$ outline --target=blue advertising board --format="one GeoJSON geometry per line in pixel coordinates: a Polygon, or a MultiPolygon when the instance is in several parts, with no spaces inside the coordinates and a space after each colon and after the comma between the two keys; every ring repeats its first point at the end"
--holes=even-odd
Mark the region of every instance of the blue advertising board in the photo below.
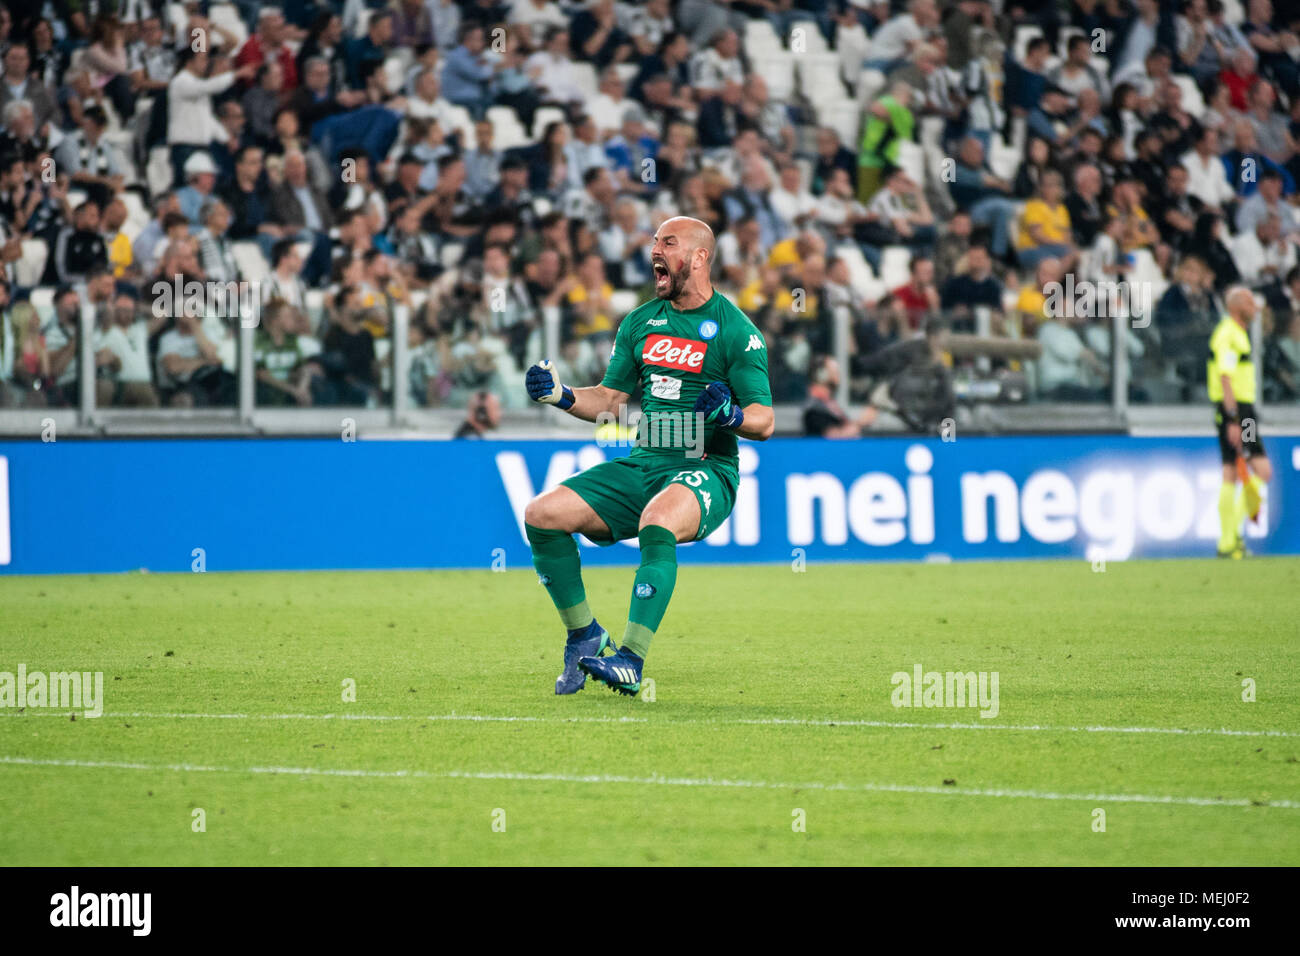
{"type": "MultiPolygon", "coordinates": [[[[207,571],[279,569],[353,569],[529,566],[522,511],[532,495],[593,464],[627,451],[590,442],[518,441],[342,441],[338,439],[200,439],[107,441],[0,442],[0,574],[191,570],[199,560],[207,571]]],[[[679,549],[683,563],[1060,558],[1122,560],[1133,557],[1210,556],[1218,536],[1217,497],[1222,472],[1214,438],[1065,437],[960,437],[956,440],[883,438],[848,441],[779,438],[762,444],[742,442],[741,482],[733,515],[709,540],[679,549]]],[[[1248,544],[1257,554],[1300,554],[1300,439],[1264,436],[1275,473],[1260,526],[1248,530],[1248,544]]],[[[583,561],[589,564],[636,563],[635,541],[602,547],[583,542],[583,561]]]]}

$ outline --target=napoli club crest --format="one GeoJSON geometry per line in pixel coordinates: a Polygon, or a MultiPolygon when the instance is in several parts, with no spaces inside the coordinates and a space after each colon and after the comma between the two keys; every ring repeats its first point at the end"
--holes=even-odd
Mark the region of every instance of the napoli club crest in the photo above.
{"type": "Polygon", "coordinates": [[[701,339],[709,340],[716,336],[719,330],[718,324],[712,320],[703,320],[698,328],[698,333],[701,339]]]}

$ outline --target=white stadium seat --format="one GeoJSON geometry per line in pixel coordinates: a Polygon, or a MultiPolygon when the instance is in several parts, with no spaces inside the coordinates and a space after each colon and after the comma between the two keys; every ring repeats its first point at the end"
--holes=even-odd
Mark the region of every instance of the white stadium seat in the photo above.
{"type": "Polygon", "coordinates": [[[488,109],[486,118],[494,127],[494,147],[499,151],[527,145],[530,141],[525,130],[513,108],[506,106],[493,106],[488,109]]]}
{"type": "Polygon", "coordinates": [[[209,19],[214,25],[218,25],[232,34],[236,39],[236,48],[246,40],[249,34],[248,29],[241,18],[237,8],[234,4],[222,3],[220,4],[212,4],[209,8],[209,19]]]}
{"type": "Polygon", "coordinates": [[[1014,43],[1014,56],[1017,62],[1023,63],[1028,44],[1034,39],[1043,36],[1042,28],[1032,25],[1023,25],[1016,28],[1014,43]]]}
{"type": "Polygon", "coordinates": [[[991,141],[991,145],[987,160],[989,166],[998,177],[1009,180],[1014,178],[1022,158],[1021,152],[1002,142],[1000,135],[995,134],[991,141]]]}
{"type": "MultiPolygon", "coordinates": [[[[16,285],[31,287],[39,283],[46,267],[50,249],[45,241],[34,239],[23,239],[21,245],[21,257],[14,264],[14,277],[16,285]]],[[[32,300],[35,305],[36,291],[32,292],[32,300]]]]}
{"type": "Polygon", "coordinates": [[[811,102],[816,104],[844,99],[847,95],[840,80],[839,61],[834,53],[809,53],[793,55],[799,79],[801,93],[811,102]]]}
{"type": "Polygon", "coordinates": [[[883,72],[873,69],[862,70],[858,80],[857,91],[858,104],[865,109],[886,86],[887,78],[883,72]]]}
{"type": "Polygon", "coordinates": [[[792,97],[795,87],[795,73],[794,56],[782,50],[778,50],[765,58],[760,72],[767,84],[770,97],[777,101],[785,101],[792,97]]]}
{"type": "Polygon", "coordinates": [[[151,216],[137,193],[133,190],[123,190],[118,195],[126,207],[128,220],[137,223],[141,228],[147,223],[151,216]]]}
{"type": "Polygon", "coordinates": [[[773,50],[779,50],[783,48],[781,40],[776,33],[770,22],[765,19],[757,18],[747,20],[745,26],[744,46],[748,54],[752,57],[759,57],[763,54],[773,50]]]}
{"type": "Polygon", "coordinates": [[[392,93],[401,93],[405,80],[406,69],[401,59],[395,56],[390,56],[382,63],[388,90],[392,93]]]}
{"type": "Polygon", "coordinates": [[[826,53],[829,49],[826,38],[813,20],[800,20],[792,23],[789,29],[790,46],[791,50],[795,50],[795,37],[799,38],[802,42],[804,51],[810,53],[826,53]]]}
{"type": "Polygon", "coordinates": [[[819,105],[818,110],[819,122],[835,130],[842,144],[847,148],[856,152],[858,148],[861,128],[862,112],[855,101],[847,99],[837,102],[819,105]]]}
{"type": "Polygon", "coordinates": [[[270,272],[270,267],[258,243],[253,241],[244,241],[231,243],[231,252],[241,276],[244,281],[253,282],[262,282],[270,272]]]}
{"type": "Polygon", "coordinates": [[[444,132],[447,136],[456,131],[460,131],[462,135],[461,141],[464,148],[472,148],[475,142],[473,117],[466,108],[460,106],[452,105],[448,107],[447,113],[451,118],[449,126],[444,132]]]}
{"type": "Polygon", "coordinates": [[[53,316],[53,302],[55,289],[51,286],[44,286],[31,289],[29,300],[31,304],[41,316],[44,321],[53,316]]]}
{"type": "Polygon", "coordinates": [[[168,148],[164,146],[157,146],[150,149],[146,169],[146,184],[151,197],[155,197],[172,186],[172,167],[168,148]]]}
{"type": "Polygon", "coordinates": [[[566,118],[564,111],[558,107],[544,106],[536,110],[533,123],[532,134],[533,139],[539,141],[547,126],[553,122],[563,122],[566,118]]]}
{"type": "Polygon", "coordinates": [[[880,277],[887,289],[891,290],[907,283],[910,277],[911,251],[905,246],[891,246],[883,248],[882,255],[880,277]]]}
{"type": "Polygon", "coordinates": [[[591,63],[576,61],[572,63],[573,77],[576,86],[584,92],[586,99],[591,99],[599,94],[599,79],[595,68],[591,63]]]}
{"type": "Polygon", "coordinates": [[[1182,74],[1174,74],[1170,77],[1179,88],[1182,94],[1182,105],[1185,110],[1194,117],[1199,119],[1205,111],[1205,105],[1202,93],[1192,77],[1182,74]]]}
{"type": "Polygon", "coordinates": [[[899,160],[898,164],[914,182],[924,186],[926,181],[925,166],[925,153],[920,145],[906,141],[899,141],[899,160]]]}
{"type": "Polygon", "coordinates": [[[871,266],[855,242],[844,242],[834,248],[832,255],[844,261],[849,271],[851,286],[860,292],[876,279],[871,266]]]}

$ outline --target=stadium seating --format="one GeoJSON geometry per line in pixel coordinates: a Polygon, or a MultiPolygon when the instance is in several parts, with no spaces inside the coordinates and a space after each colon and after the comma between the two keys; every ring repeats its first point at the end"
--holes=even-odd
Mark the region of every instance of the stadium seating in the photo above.
{"type": "MultiPolygon", "coordinates": [[[[847,265],[855,328],[877,323],[890,330],[896,309],[908,309],[907,335],[922,325],[925,297],[898,291],[909,280],[909,265],[920,256],[935,262],[936,292],[961,268],[964,239],[951,235],[951,213],[970,201],[950,182],[952,137],[962,135],[962,116],[949,120],[936,88],[918,92],[911,105],[911,137],[890,135],[886,155],[925,189],[935,229],[924,228],[906,247],[888,223],[862,221],[862,209],[844,196],[824,196],[835,166],[848,171],[850,192],[870,206],[878,163],[860,162],[866,113],[893,82],[908,74],[863,68],[876,26],[867,16],[823,22],[831,39],[798,4],[788,14],[764,16],[742,7],[725,12],[736,30],[744,56],[720,65],[691,27],[680,22],[646,24],[645,11],[634,4],[615,4],[617,27],[629,37],[650,29],[651,45],[670,27],[684,30],[691,77],[741,78],[747,69],[765,81],[772,102],[784,113],[758,115],[743,101],[739,110],[722,104],[721,129],[739,132],[757,126],[758,137],[749,136],[776,179],[789,185],[788,166],[799,169],[797,195],[772,192],[757,196],[739,179],[749,165],[718,139],[718,106],[701,90],[674,103],[675,118],[712,137],[709,149],[686,145],[686,154],[660,153],[671,160],[653,192],[594,182],[585,195],[582,170],[604,158],[613,166],[663,148],[665,112],[651,110],[646,134],[660,145],[575,142],[570,128],[564,170],[532,148],[551,124],[570,124],[585,107],[548,101],[542,90],[484,88],[485,101],[467,95],[429,110],[443,117],[450,144],[437,148],[425,144],[413,149],[425,167],[418,182],[430,184],[446,150],[474,146],[474,115],[484,115],[493,128],[495,151],[510,151],[527,163],[527,193],[497,208],[486,197],[494,194],[490,163],[466,166],[473,188],[455,197],[437,196],[418,223],[419,236],[403,235],[397,227],[402,202],[429,200],[418,186],[414,197],[394,184],[398,164],[390,160],[414,146],[398,100],[338,111],[323,128],[301,130],[311,176],[324,180],[326,194],[315,202],[361,204],[373,234],[326,230],[329,248],[300,247],[306,286],[305,327],[314,339],[322,340],[337,317],[325,305],[349,283],[391,308],[390,282],[409,285],[404,291],[418,304],[409,321],[427,336],[429,367],[464,343],[465,330],[477,319],[472,299],[447,308],[491,250],[485,248],[488,230],[509,250],[515,324],[478,323],[490,331],[483,348],[501,353],[497,376],[486,387],[501,391],[517,384],[524,340],[556,352],[574,345],[579,297],[569,295],[588,251],[599,253],[611,288],[612,323],[636,305],[642,288],[624,287],[625,229],[653,233],[666,216],[688,207],[710,221],[720,242],[753,211],[761,221],[762,246],[781,253],[746,257],[741,282],[733,287],[733,273],[718,286],[734,298],[757,304],[752,319],[773,332],[773,354],[789,349],[790,391],[782,401],[801,402],[811,366],[822,354],[843,354],[844,342],[808,341],[770,303],[782,300],[744,294],[774,275],[786,291],[824,280],[809,255],[829,245],[824,261],[838,258],[847,265]],[[338,150],[360,146],[372,151],[371,181],[346,191],[341,200],[330,170],[338,150]],[[821,128],[830,128],[846,151],[833,156],[822,153],[821,128]],[[545,223],[560,227],[542,239],[537,228],[545,223]],[[585,211],[559,224],[555,212],[585,211]],[[459,316],[453,328],[439,325],[448,314],[459,316]]],[[[116,191],[127,211],[120,234],[132,241],[156,227],[154,204],[174,184],[171,145],[152,107],[166,94],[147,89],[132,102],[109,88],[92,95],[107,117],[106,139],[124,158],[125,189],[116,191]]],[[[40,228],[19,235],[22,251],[9,270],[14,290],[48,306],[50,289],[42,285],[53,271],[79,289],[95,266],[49,261],[55,237],[68,235],[66,213],[51,206],[33,218],[40,228]]],[[[240,84],[193,107],[218,111],[225,101],[241,101],[246,116],[239,142],[256,142],[265,149],[260,201],[248,215],[268,216],[273,205],[297,229],[291,202],[277,192],[284,176],[285,144],[258,139],[250,121],[258,109],[258,95],[240,84]]],[[[1016,239],[1020,214],[1038,172],[1024,167],[1027,138],[1026,112],[1001,103],[1009,121],[987,138],[986,167],[1000,178],[1015,182],[1020,174],[1010,231],[1016,239]]],[[[1036,11],[1004,12],[995,29],[1020,64],[1046,24],[1056,33],[1047,68],[1060,63],[1073,37],[1091,37],[1092,25],[1061,8],[1059,22],[1047,24],[1036,11]]],[[[1164,236],[1137,249],[1131,279],[1158,293],[1169,287],[1186,247],[1164,236]]],[[[375,59],[393,96],[408,96],[407,83],[419,52],[416,43],[391,43],[375,59]]],[[[263,244],[248,240],[257,226],[231,232],[246,239],[231,244],[234,265],[242,281],[261,282],[270,274],[263,244]]],[[[380,4],[349,0],[340,7],[347,36],[335,53],[333,67],[344,67],[352,41],[365,36],[380,4]]],[[[599,81],[608,59],[571,50],[569,70],[584,104],[600,96],[599,81]]],[[[212,2],[207,16],[244,43],[258,5],[212,2]]],[[[1031,274],[1015,253],[995,262],[995,277],[1010,274],[1001,291],[1005,312],[1014,311],[1031,274]]],[[[1118,176],[1159,182],[1159,169],[1128,168],[1111,154],[1098,167],[1103,174],[1102,210],[1110,208],[1110,188],[1118,176]]],[[[1175,62],[1173,78],[1192,117],[1207,118],[1206,98],[1197,82],[1175,62]]],[[[85,43],[69,42],[51,93],[61,103],[78,94],[65,83],[67,67],[87,63],[85,43]]],[[[164,35],[187,44],[193,4],[166,3],[164,35]]],[[[1278,329],[1289,320],[1293,291],[1282,283],[1259,283],[1280,319],[1278,329]]],[[[1261,63],[1264,78],[1280,93],[1277,116],[1285,122],[1293,110],[1285,70],[1280,78],[1261,63]]],[[[1074,142],[1053,144],[1048,167],[1074,172],[1077,156],[1074,142]]],[[[52,120],[47,147],[79,132],[66,110],[52,120]]],[[[583,374],[599,370],[602,350],[585,341],[575,344],[583,374]]],[[[639,53],[621,59],[612,68],[628,86],[644,69],[639,53]]],[[[229,156],[214,147],[212,158],[221,162],[216,193],[243,209],[241,198],[232,196],[225,178],[229,156]]],[[[1171,366],[1158,355],[1159,336],[1148,333],[1153,357],[1142,366],[1163,381],[1171,366]]],[[[975,60],[974,70],[987,69],[989,89],[1008,91],[1007,72],[975,60]]],[[[386,379],[366,402],[391,404],[393,383],[405,384],[406,375],[386,379]]],[[[1099,251],[1077,242],[1080,275],[1088,275],[1099,251]]],[[[460,402],[466,388],[445,380],[430,392],[460,402]]],[[[1093,50],[1092,66],[1108,76],[1116,53],[1093,50]]],[[[1224,242],[1233,250],[1235,204],[1225,204],[1224,242]]],[[[100,194],[80,184],[67,193],[72,208],[100,194]]],[[[313,23],[300,9],[281,10],[305,34],[313,23]]],[[[150,279],[131,266],[120,276],[139,290],[150,279]]],[[[80,236],[73,256],[99,254],[92,242],[80,236]]],[[[1225,4],[1229,23],[1241,23],[1242,2],[1225,4]]],[[[1137,120],[1149,128],[1157,121],[1145,99],[1137,120]]],[[[1162,197],[1146,196],[1142,208],[1151,216],[1159,209],[1162,197]]],[[[995,375],[996,363],[985,361],[964,371],[995,375]]],[[[1115,133],[1110,102],[1098,122],[1115,133]]],[[[525,59],[535,51],[527,30],[520,39],[525,59]]],[[[579,3],[551,8],[569,17],[579,14],[579,3]]],[[[961,311],[939,312],[949,322],[970,321],[961,311]]],[[[188,240],[170,236],[197,253],[197,226],[188,240]]],[[[1284,11],[1274,15],[1274,28],[1291,26],[1284,11]]],[[[1123,37],[1122,27],[1108,25],[1110,44],[1123,37]]],[[[188,214],[194,216],[195,196],[181,194],[188,214]]],[[[491,19],[498,5],[483,5],[477,15],[491,19]]],[[[1015,334],[1034,335],[1031,316],[1015,334]]],[[[293,54],[301,47],[297,31],[286,47],[293,54]]],[[[945,66],[950,85],[966,78],[945,66]]],[[[443,70],[450,52],[446,43],[439,54],[443,70]]],[[[10,355],[0,356],[0,368],[13,368],[10,355]]],[[[670,16],[683,16],[682,4],[670,7],[670,16]]],[[[0,381],[0,403],[12,394],[0,381]]],[[[49,13],[63,25],[58,4],[49,13]]],[[[132,32],[132,57],[141,57],[132,32]]],[[[426,392],[406,398],[422,404],[426,392]]]]}

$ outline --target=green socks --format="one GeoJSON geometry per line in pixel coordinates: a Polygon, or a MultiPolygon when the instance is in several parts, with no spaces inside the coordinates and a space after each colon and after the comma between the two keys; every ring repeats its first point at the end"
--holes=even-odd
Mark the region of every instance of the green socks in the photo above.
{"type": "MultiPolygon", "coordinates": [[[[653,636],[659,627],[672,595],[677,571],[675,535],[661,526],[647,526],[639,532],[641,562],[636,574],[628,622],[622,644],[628,651],[644,659],[653,636]]],[[[577,544],[572,535],[564,532],[539,528],[525,524],[525,530],[532,550],[534,567],[552,599],[566,628],[572,632],[587,627],[593,620],[582,582],[577,544]]]]}
{"type": "Polygon", "coordinates": [[[659,627],[672,595],[677,572],[676,551],[676,536],[665,527],[650,525],[641,529],[639,535],[641,562],[636,574],[627,626],[621,646],[641,658],[645,659],[652,637],[659,627]]]}
{"type": "Polygon", "coordinates": [[[571,534],[561,531],[539,528],[525,524],[525,530],[532,550],[534,566],[542,583],[547,589],[567,629],[573,631],[587,627],[594,620],[588,605],[581,577],[579,553],[576,542],[571,534]]]}

